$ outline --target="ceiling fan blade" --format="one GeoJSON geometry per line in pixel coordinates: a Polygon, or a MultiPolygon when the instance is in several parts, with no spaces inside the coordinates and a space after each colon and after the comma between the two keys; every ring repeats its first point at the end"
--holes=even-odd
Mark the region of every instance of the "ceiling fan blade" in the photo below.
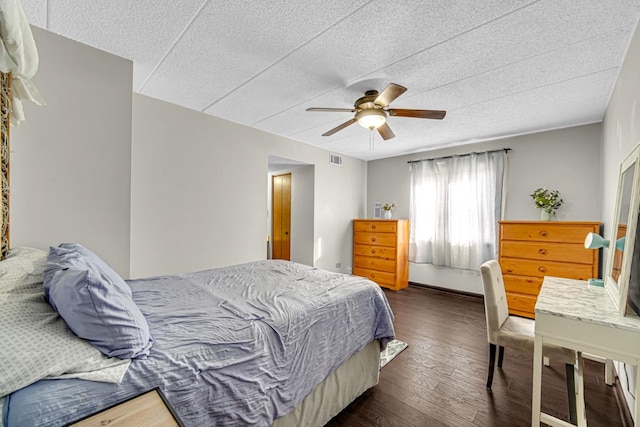
{"type": "Polygon", "coordinates": [[[355,109],[351,108],[328,108],[310,107],[312,108],[307,108],[306,111],[327,112],[355,112],[355,109]]]}
{"type": "Polygon", "coordinates": [[[322,136],[330,136],[343,129],[356,122],[356,118],[352,118],[346,122],[322,134],[322,136]]]}
{"type": "Polygon", "coordinates": [[[395,137],[395,135],[390,128],[388,124],[389,123],[384,123],[384,124],[378,127],[377,130],[383,139],[386,140],[391,139],[395,137]]]}
{"type": "Polygon", "coordinates": [[[387,106],[393,101],[405,92],[407,88],[400,85],[394,83],[390,83],[378,96],[375,100],[374,103],[382,106],[383,108],[387,106]]]}
{"type": "Polygon", "coordinates": [[[446,111],[438,110],[427,110],[405,109],[388,109],[387,112],[390,116],[409,117],[415,118],[438,119],[442,119],[446,116],[446,111]]]}

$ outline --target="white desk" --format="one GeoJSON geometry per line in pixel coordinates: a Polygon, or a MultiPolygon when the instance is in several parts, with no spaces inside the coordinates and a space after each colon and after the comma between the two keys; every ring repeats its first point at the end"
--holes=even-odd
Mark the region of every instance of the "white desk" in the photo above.
{"type": "MultiPolygon", "coordinates": [[[[585,281],[549,277],[545,277],[535,308],[535,338],[533,370],[532,417],[532,427],[539,427],[541,422],[554,426],[566,427],[572,425],[564,421],[541,412],[542,343],[549,343],[576,350],[580,364],[576,362],[576,395],[578,426],[586,426],[586,416],[584,406],[584,393],[582,373],[582,352],[600,356],[632,365],[639,366],[640,358],[640,318],[633,316],[620,316],[604,288],[587,286],[585,281]]],[[[640,427],[640,396],[636,395],[636,405],[632,409],[636,427],[640,427]]],[[[640,369],[636,369],[636,390],[640,382],[640,369]]]]}

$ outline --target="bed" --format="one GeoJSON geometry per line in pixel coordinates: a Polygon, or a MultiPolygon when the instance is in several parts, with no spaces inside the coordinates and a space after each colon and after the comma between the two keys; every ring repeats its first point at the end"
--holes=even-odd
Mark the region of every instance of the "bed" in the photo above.
{"type": "MultiPolygon", "coordinates": [[[[97,366],[60,368],[5,395],[1,407],[4,427],[63,425],[154,388],[160,388],[186,426],[219,425],[286,426],[323,425],[364,391],[378,382],[380,350],[394,337],[393,316],[384,294],[376,284],[364,278],[329,272],[286,261],[269,260],[179,275],[126,281],[132,300],[148,326],[148,334],[133,332],[144,337],[134,353],[100,350],[97,366]]],[[[63,323],[76,331],[73,319],[63,322],[58,313],[67,320],[65,309],[57,306],[60,296],[53,285],[47,287],[53,247],[48,255],[43,251],[28,252],[30,258],[29,289],[34,293],[44,285],[44,293],[27,299],[50,304],[49,320],[63,323]]],[[[1,265],[17,258],[10,253],[7,260],[0,262],[0,322],[4,304],[15,300],[16,291],[7,293],[1,265]]],[[[67,329],[68,338],[94,350],[103,344],[90,338],[80,339],[67,329]]],[[[0,350],[0,358],[17,358],[13,354],[0,350]]],[[[61,268],[65,275],[74,268],[61,268]]],[[[0,365],[0,376],[7,372],[0,365]]]]}

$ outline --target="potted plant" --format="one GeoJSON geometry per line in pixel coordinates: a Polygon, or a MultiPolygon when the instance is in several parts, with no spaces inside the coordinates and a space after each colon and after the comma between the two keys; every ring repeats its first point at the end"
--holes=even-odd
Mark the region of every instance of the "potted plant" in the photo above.
{"type": "Polygon", "coordinates": [[[541,209],[541,220],[545,221],[549,221],[551,216],[556,214],[556,210],[562,206],[563,201],[558,190],[549,190],[544,187],[536,189],[533,193],[530,194],[534,201],[534,207],[541,209]]]}
{"type": "Polygon", "coordinates": [[[385,202],[382,206],[383,214],[383,218],[388,219],[392,218],[392,212],[396,207],[397,205],[395,201],[391,202],[385,202]]]}

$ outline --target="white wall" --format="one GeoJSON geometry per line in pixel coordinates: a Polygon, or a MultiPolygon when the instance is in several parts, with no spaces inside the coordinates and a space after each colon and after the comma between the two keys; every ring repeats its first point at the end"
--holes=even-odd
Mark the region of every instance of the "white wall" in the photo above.
{"type": "Polygon", "coordinates": [[[80,242],[96,252],[126,278],[129,273],[131,106],[132,92],[132,63],[126,60],[32,26],[40,57],[39,71],[33,81],[49,105],[42,108],[28,102],[24,105],[27,121],[11,129],[11,171],[10,220],[11,246],[30,246],[44,249],[62,242],[80,242]]]}
{"type": "Polygon", "coordinates": [[[314,230],[314,166],[301,166],[291,171],[292,175],[291,231],[291,260],[297,262],[308,265],[313,266],[314,258],[313,232],[314,230]]]}
{"type": "Polygon", "coordinates": [[[133,98],[131,275],[136,277],[190,271],[251,261],[266,258],[267,217],[265,208],[267,204],[268,156],[273,155],[314,165],[314,266],[334,271],[336,263],[341,262],[344,270],[352,262],[352,219],[364,215],[366,187],[366,162],[346,157],[341,168],[329,164],[328,151],[137,94],[133,98]]]}
{"type": "MultiPolygon", "coordinates": [[[[566,203],[558,210],[557,220],[596,221],[600,220],[600,124],[587,125],[508,138],[373,161],[369,162],[368,175],[367,214],[373,218],[373,206],[376,200],[398,202],[398,207],[394,213],[395,218],[409,218],[409,191],[410,181],[408,160],[437,157],[478,151],[511,148],[508,161],[506,206],[504,220],[539,220],[539,210],[532,208],[532,198],[528,195],[537,188],[545,186],[560,191],[566,203]]],[[[410,263],[409,281],[451,289],[482,294],[482,285],[478,272],[459,270],[423,264],[410,263]]]]}
{"type": "MultiPolygon", "coordinates": [[[[609,102],[602,125],[602,167],[603,175],[601,193],[602,202],[601,213],[606,227],[609,231],[613,225],[613,218],[615,214],[615,205],[620,163],[640,141],[640,78],[640,29],[638,27],[628,49],[617,81],[609,102]]],[[[634,390],[636,368],[616,363],[616,369],[620,378],[620,384],[625,392],[625,396],[630,408],[634,408],[635,400],[625,385],[630,384],[630,389],[634,390]]]]}
{"type": "Polygon", "coordinates": [[[272,226],[272,179],[273,175],[291,174],[291,215],[290,238],[290,260],[296,262],[310,266],[314,266],[314,165],[304,165],[269,173],[267,197],[267,229],[270,236],[269,243],[272,252],[273,235],[272,226]]]}

